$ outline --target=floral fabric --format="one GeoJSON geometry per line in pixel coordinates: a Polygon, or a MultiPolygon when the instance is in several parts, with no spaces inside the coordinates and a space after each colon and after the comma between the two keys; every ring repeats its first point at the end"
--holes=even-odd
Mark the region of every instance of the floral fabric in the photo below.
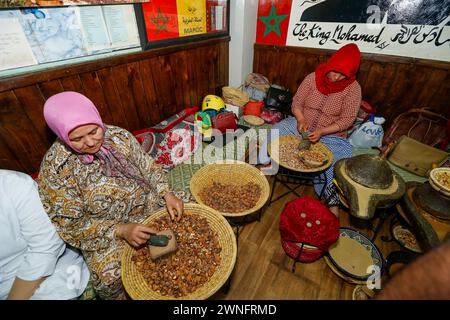
{"type": "Polygon", "coordinates": [[[85,164],[59,138],[47,152],[42,163],[39,178],[40,196],[44,207],[62,239],[71,245],[81,250],[91,271],[94,287],[102,299],[124,298],[124,292],[120,276],[121,270],[121,256],[124,242],[115,237],[116,226],[121,223],[140,223],[161,206],[161,199],[169,190],[167,178],[165,174],[149,155],[145,153],[136,139],[126,130],[112,126],[107,126],[106,137],[121,154],[141,172],[151,188],[143,188],[137,180],[128,178],[124,176],[106,176],[102,173],[101,160],[95,158],[91,164],[85,164]]]}

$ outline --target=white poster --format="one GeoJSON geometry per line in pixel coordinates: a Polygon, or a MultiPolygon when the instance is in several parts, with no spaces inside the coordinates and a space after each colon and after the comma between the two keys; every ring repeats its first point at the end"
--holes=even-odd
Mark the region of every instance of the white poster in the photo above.
{"type": "Polygon", "coordinates": [[[140,44],[139,35],[135,18],[135,14],[133,5],[108,5],[106,6],[102,6],[103,14],[111,43],[111,47],[116,49],[123,47],[139,46],[140,44]]]}
{"type": "Polygon", "coordinates": [[[105,21],[103,17],[103,12],[101,6],[81,6],[79,8],[80,20],[82,28],[85,44],[88,50],[92,51],[110,49],[111,47],[111,42],[109,38],[107,30],[105,21]]]}
{"type": "Polygon", "coordinates": [[[363,0],[359,1],[345,0],[293,0],[287,37],[286,45],[330,49],[337,49],[348,43],[356,43],[362,52],[420,58],[445,61],[450,62],[450,6],[448,1],[436,0],[363,0]]]}
{"type": "Polygon", "coordinates": [[[38,64],[29,45],[18,19],[0,19],[0,70],[4,70],[38,64]]]}

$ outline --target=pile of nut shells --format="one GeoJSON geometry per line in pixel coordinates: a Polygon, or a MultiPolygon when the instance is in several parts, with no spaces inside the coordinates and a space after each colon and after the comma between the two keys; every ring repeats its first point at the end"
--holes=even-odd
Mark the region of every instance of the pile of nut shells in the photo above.
{"type": "Polygon", "coordinates": [[[292,168],[299,169],[299,170],[312,169],[313,167],[306,164],[302,161],[298,154],[298,142],[293,142],[295,143],[286,143],[280,144],[279,149],[279,159],[281,164],[284,164],[292,168]]]}
{"type": "Polygon", "coordinates": [[[243,185],[225,184],[218,182],[213,182],[213,184],[202,189],[200,193],[200,197],[205,204],[221,212],[234,213],[242,212],[253,208],[259,200],[262,192],[261,187],[253,182],[249,182],[243,185]]]}
{"type": "Polygon", "coordinates": [[[145,246],[138,250],[132,258],[138,270],[142,275],[152,290],[164,296],[171,296],[177,298],[185,296],[193,292],[207,282],[213,275],[221,261],[221,247],[216,233],[209,225],[207,219],[198,215],[185,212],[182,219],[178,222],[170,220],[168,216],[160,218],[148,225],[157,230],[171,229],[174,233],[177,241],[178,250],[170,255],[161,257],[153,261],[150,257],[148,247],[145,246]]]}

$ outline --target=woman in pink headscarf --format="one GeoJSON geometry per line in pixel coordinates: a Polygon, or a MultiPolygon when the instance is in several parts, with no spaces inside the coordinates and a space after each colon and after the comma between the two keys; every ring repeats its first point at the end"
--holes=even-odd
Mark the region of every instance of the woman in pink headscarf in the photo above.
{"type": "Polygon", "coordinates": [[[125,297],[121,277],[121,256],[125,241],[135,248],[145,244],[154,230],[140,223],[153,212],[165,204],[172,219],[179,220],[183,212],[183,202],[170,191],[165,174],[143,150],[135,138],[126,130],[113,126],[104,124],[94,104],[84,95],[74,92],[63,92],[50,97],[46,102],[44,108],[44,116],[48,125],[59,138],[47,152],[42,162],[39,177],[40,196],[45,208],[62,239],[71,245],[81,250],[90,268],[96,291],[102,299],[119,299],[125,297]]]}

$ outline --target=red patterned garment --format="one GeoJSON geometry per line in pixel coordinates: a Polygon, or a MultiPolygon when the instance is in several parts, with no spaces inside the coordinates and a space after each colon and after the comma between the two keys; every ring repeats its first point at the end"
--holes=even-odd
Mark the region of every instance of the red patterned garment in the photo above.
{"type": "Polygon", "coordinates": [[[305,78],[299,87],[293,99],[292,108],[299,108],[302,112],[309,126],[309,130],[312,131],[327,127],[333,124],[337,124],[341,130],[333,135],[347,138],[347,129],[353,124],[361,104],[361,88],[357,81],[355,81],[341,92],[326,95],[317,90],[314,71],[305,78]]]}

